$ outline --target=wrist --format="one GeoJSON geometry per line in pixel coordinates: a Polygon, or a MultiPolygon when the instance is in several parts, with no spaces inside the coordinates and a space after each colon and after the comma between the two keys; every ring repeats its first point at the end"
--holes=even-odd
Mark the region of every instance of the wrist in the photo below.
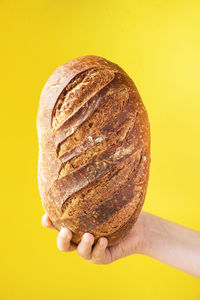
{"type": "Polygon", "coordinates": [[[150,247],[151,241],[151,232],[153,224],[153,220],[154,216],[146,212],[142,211],[137,221],[136,226],[138,227],[137,230],[139,229],[139,238],[135,253],[139,254],[148,255],[150,247]]]}

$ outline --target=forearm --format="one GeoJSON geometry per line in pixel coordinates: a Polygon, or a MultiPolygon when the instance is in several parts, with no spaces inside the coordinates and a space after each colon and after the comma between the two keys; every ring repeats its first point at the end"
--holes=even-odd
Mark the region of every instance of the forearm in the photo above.
{"type": "Polygon", "coordinates": [[[174,267],[185,272],[200,278],[200,232],[193,230],[161,218],[144,212],[142,218],[143,218],[144,234],[144,241],[141,253],[174,267]]]}

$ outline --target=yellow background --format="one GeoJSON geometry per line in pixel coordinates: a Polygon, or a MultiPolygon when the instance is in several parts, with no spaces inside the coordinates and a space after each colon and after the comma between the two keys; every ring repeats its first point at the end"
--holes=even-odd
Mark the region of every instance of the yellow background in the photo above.
{"type": "Polygon", "coordinates": [[[85,299],[90,300],[117,299],[200,299],[200,283],[198,279],[144,256],[133,255],[106,266],[93,265],[79,258],[76,252],[69,254],[59,252],[56,247],[56,232],[42,228],[40,222],[43,212],[37,186],[37,168],[38,148],[36,130],[36,116],[40,93],[47,79],[56,67],[73,58],[89,54],[99,55],[117,63],[132,77],[140,93],[149,115],[152,139],[151,151],[152,163],[148,190],[144,210],[195,229],[200,229],[200,198],[199,194],[200,138],[200,1],[143,0],[61,1],[12,1],[0,0],[1,60],[1,111],[0,122],[1,134],[1,198],[0,202],[1,216],[0,220],[1,234],[0,257],[1,261],[0,276],[0,300],[37,299],[85,299]]]}

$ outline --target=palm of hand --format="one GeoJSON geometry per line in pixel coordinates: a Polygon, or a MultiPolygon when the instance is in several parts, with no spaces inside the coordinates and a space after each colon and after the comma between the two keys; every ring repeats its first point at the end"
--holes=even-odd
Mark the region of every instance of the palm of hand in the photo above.
{"type": "Polygon", "coordinates": [[[143,235],[141,225],[138,221],[132,228],[128,235],[118,244],[117,245],[106,248],[105,259],[104,263],[110,263],[114,261],[127,256],[138,252],[139,250],[140,245],[142,241],[143,235]]]}

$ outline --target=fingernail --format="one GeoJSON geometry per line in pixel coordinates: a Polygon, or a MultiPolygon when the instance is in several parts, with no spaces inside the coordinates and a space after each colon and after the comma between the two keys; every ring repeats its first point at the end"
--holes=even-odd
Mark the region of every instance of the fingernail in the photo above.
{"type": "Polygon", "coordinates": [[[90,236],[90,234],[88,233],[84,233],[83,237],[84,241],[88,241],[87,240],[90,236]]]}
{"type": "Polygon", "coordinates": [[[103,246],[107,243],[107,240],[105,238],[101,238],[100,241],[100,245],[103,246]]]}
{"type": "Polygon", "coordinates": [[[64,227],[62,227],[60,231],[60,233],[65,235],[67,233],[67,229],[64,227]]]}

